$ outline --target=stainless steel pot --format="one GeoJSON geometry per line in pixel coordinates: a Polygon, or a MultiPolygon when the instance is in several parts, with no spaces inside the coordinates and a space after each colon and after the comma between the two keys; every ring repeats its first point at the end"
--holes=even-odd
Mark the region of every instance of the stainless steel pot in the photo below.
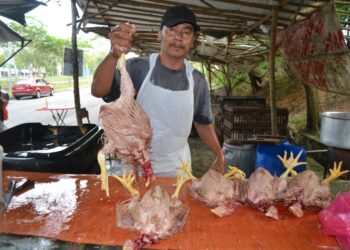
{"type": "Polygon", "coordinates": [[[321,116],[321,127],[320,138],[321,142],[328,146],[333,147],[345,149],[350,149],[350,112],[325,112],[320,114],[321,116]]]}

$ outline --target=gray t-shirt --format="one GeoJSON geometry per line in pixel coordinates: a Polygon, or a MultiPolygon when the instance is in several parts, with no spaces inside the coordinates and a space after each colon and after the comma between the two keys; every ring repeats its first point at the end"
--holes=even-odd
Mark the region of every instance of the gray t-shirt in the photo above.
{"type": "MultiPolygon", "coordinates": [[[[213,121],[210,103],[210,96],[207,82],[203,75],[198,70],[194,69],[193,71],[194,87],[194,122],[201,124],[209,124],[213,121]]],[[[189,83],[186,74],[186,69],[176,70],[170,69],[161,64],[158,59],[151,75],[151,79],[150,80],[152,84],[171,90],[176,91],[187,90],[189,87],[189,83]]],[[[128,60],[126,66],[132,80],[136,92],[136,96],[150,68],[149,57],[136,57],[128,60]]],[[[119,71],[116,71],[113,81],[110,93],[104,97],[103,96],[104,101],[109,102],[116,100],[120,95],[120,75],[119,71]]]]}

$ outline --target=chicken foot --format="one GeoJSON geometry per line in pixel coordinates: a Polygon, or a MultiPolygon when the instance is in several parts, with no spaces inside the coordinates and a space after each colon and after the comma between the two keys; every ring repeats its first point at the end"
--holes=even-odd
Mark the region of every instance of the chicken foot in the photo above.
{"type": "Polygon", "coordinates": [[[333,169],[329,169],[330,173],[330,176],[322,181],[322,183],[323,185],[327,185],[332,181],[344,174],[348,173],[350,171],[348,170],[341,171],[342,163],[344,162],[340,161],[338,165],[336,162],[334,162],[333,167],[333,169]]]}

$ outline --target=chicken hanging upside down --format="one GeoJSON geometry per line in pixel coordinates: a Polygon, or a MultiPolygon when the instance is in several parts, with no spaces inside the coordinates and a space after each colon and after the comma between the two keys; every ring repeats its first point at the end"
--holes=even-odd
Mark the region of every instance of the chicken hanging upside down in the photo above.
{"type": "Polygon", "coordinates": [[[105,156],[115,152],[125,163],[133,166],[135,175],[137,178],[137,169],[140,165],[142,168],[142,175],[146,181],[146,187],[150,183],[153,173],[148,151],[152,135],[152,130],[148,116],[134,99],[135,91],[129,74],[126,69],[125,54],[122,54],[118,61],[117,67],[120,71],[121,77],[120,89],[121,93],[120,97],[115,101],[101,106],[99,116],[104,129],[104,134],[107,142],[97,156],[101,168],[102,184],[102,188],[105,189],[108,196],[108,177],[104,174],[106,173],[105,156]]]}

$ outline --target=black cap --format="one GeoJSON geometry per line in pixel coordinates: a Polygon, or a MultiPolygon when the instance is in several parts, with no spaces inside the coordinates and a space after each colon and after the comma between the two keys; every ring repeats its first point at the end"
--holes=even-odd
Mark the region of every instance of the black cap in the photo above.
{"type": "Polygon", "coordinates": [[[196,18],[193,12],[186,7],[184,6],[175,6],[167,9],[162,18],[162,20],[160,28],[162,29],[164,25],[168,27],[172,27],[178,24],[183,23],[188,23],[192,24],[193,27],[195,32],[200,31],[200,27],[197,25],[196,18]]]}

